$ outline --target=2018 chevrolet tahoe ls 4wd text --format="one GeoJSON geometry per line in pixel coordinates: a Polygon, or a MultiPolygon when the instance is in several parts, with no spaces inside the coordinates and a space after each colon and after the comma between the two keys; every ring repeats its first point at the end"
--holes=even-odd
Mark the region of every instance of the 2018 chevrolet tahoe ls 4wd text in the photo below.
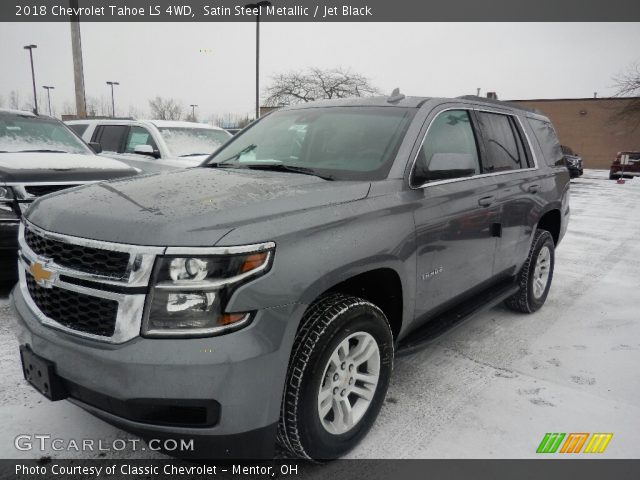
{"type": "Polygon", "coordinates": [[[189,436],[211,456],[262,457],[272,454],[276,441],[294,456],[317,459],[339,458],[356,444],[374,423],[385,398],[396,350],[421,346],[441,322],[447,323],[503,299],[516,312],[534,312],[544,304],[553,277],[554,251],[566,231],[569,212],[569,177],[554,129],[546,117],[499,102],[466,97],[451,99],[406,97],[396,92],[392,97],[318,102],[284,108],[258,120],[197,168],[83,187],[36,201],[27,213],[20,231],[20,283],[13,291],[25,377],[50,399],[66,398],[103,419],[146,438],[189,436]]]}

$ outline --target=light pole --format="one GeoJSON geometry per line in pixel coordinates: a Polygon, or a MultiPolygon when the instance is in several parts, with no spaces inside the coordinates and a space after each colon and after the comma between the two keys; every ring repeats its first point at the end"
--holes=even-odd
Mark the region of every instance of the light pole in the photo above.
{"type": "Polygon", "coordinates": [[[52,116],[51,102],[50,97],[50,90],[55,89],[55,87],[53,86],[43,86],[43,88],[47,90],[48,105],[49,115],[50,116],[52,116]]]}
{"type": "Polygon", "coordinates": [[[195,108],[199,106],[196,104],[191,104],[190,106],[192,109],[192,117],[191,117],[193,122],[197,121],[196,120],[195,113],[195,108]]]}
{"type": "Polygon", "coordinates": [[[38,47],[34,44],[24,46],[24,50],[25,49],[29,50],[31,67],[32,79],[33,84],[34,104],[34,112],[37,116],[38,112],[38,107],[36,89],[35,75],[34,71],[33,56],[33,49],[38,47]]]}
{"type": "Polygon", "coordinates": [[[106,83],[108,86],[109,84],[111,88],[112,104],[112,118],[115,118],[115,112],[114,93],[114,85],[119,85],[119,82],[111,81],[107,81],[106,83]]]}
{"type": "Polygon", "coordinates": [[[256,20],[256,121],[260,115],[260,95],[259,86],[260,82],[259,69],[260,63],[259,59],[260,47],[260,15],[261,7],[267,7],[273,4],[269,1],[261,1],[254,4],[249,4],[245,5],[245,8],[250,9],[257,9],[256,20]]]}

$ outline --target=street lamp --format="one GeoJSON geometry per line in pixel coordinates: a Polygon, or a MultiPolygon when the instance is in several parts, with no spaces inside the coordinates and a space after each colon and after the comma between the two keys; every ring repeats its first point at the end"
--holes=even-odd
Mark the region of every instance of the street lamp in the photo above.
{"type": "Polygon", "coordinates": [[[245,5],[246,9],[257,9],[256,20],[256,121],[260,115],[260,104],[259,78],[259,68],[260,64],[259,60],[260,44],[260,7],[267,7],[273,4],[269,1],[261,1],[254,4],[249,4],[245,5]]]}
{"type": "Polygon", "coordinates": [[[53,86],[43,86],[43,88],[47,90],[48,105],[49,115],[50,116],[52,116],[51,102],[50,97],[50,90],[55,89],[55,87],[53,86]]]}
{"type": "Polygon", "coordinates": [[[190,106],[192,109],[192,121],[196,122],[195,121],[195,108],[199,106],[196,104],[191,104],[190,106]]]}
{"type": "Polygon", "coordinates": [[[34,104],[34,112],[37,116],[38,112],[38,109],[36,89],[35,75],[34,71],[33,56],[33,49],[38,47],[34,44],[30,44],[23,47],[25,49],[29,50],[31,67],[32,79],[33,84],[34,104]]]}
{"type": "Polygon", "coordinates": [[[115,112],[114,93],[114,85],[119,85],[119,82],[111,81],[107,81],[106,83],[108,86],[109,84],[111,88],[112,104],[112,118],[115,118],[115,112]]]}

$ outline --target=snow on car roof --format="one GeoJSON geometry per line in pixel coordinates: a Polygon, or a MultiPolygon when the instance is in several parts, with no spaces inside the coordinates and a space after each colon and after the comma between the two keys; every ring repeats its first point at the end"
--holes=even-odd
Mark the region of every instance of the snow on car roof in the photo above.
{"type": "Polygon", "coordinates": [[[159,128],[201,128],[218,130],[222,130],[221,128],[212,126],[208,124],[202,123],[183,121],[159,120],[140,120],[141,122],[145,122],[150,123],[154,125],[159,128]]]}
{"type": "Polygon", "coordinates": [[[23,116],[28,116],[35,117],[37,116],[33,113],[29,111],[10,109],[0,108],[0,113],[7,114],[11,114],[23,116]]]}

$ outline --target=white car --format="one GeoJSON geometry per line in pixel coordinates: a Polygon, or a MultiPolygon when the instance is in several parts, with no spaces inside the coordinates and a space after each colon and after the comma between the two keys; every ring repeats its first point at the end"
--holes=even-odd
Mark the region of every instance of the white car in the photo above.
{"type": "Polygon", "coordinates": [[[102,154],[122,161],[145,172],[154,172],[178,168],[185,168],[197,166],[206,158],[233,136],[226,131],[208,124],[180,121],[152,120],[99,119],[73,120],[64,122],[85,141],[101,144],[102,154]]]}

